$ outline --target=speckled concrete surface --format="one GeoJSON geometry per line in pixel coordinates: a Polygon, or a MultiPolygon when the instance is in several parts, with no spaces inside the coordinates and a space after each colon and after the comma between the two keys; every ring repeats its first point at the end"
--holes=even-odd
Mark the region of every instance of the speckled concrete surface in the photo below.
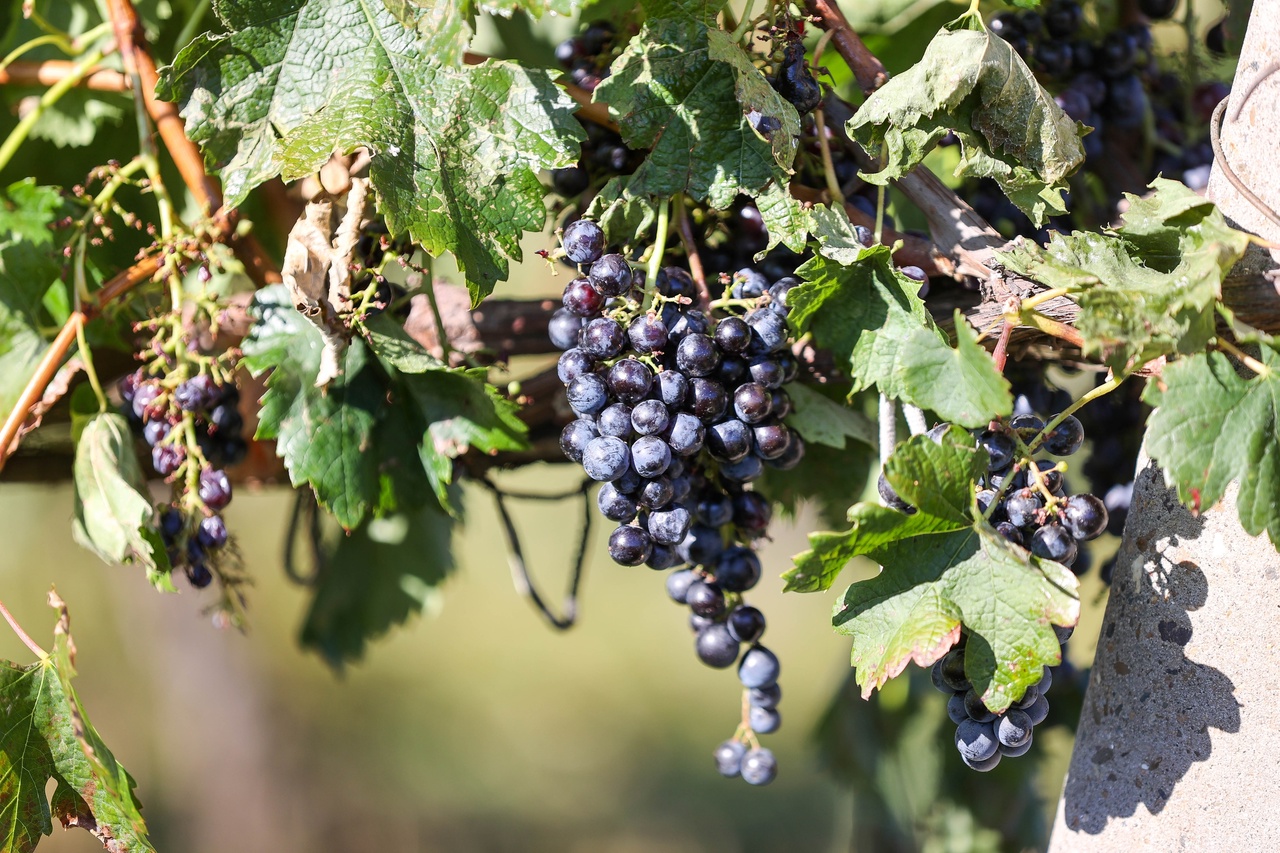
{"type": "Polygon", "coordinates": [[[1166,851],[1262,851],[1280,848],[1280,695],[1280,555],[1265,537],[1249,538],[1237,526],[1233,489],[1221,505],[1197,517],[1182,507],[1157,468],[1142,461],[1070,768],[1050,844],[1051,853],[1166,851]]]}

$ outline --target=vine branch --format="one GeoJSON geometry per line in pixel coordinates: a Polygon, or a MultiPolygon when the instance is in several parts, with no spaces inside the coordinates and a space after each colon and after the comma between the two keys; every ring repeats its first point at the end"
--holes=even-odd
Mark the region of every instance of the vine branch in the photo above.
{"type": "Polygon", "coordinates": [[[889,76],[882,63],[867,49],[834,0],[806,0],[805,7],[809,14],[817,19],[819,26],[831,33],[831,40],[854,74],[856,80],[863,93],[868,95],[887,82],[889,76]]]}
{"type": "Polygon", "coordinates": [[[96,91],[113,92],[125,92],[130,88],[129,78],[115,69],[96,67],[79,74],[78,63],[68,60],[55,60],[33,61],[19,60],[0,68],[0,85],[35,86],[51,87],[69,78],[75,78],[71,85],[96,91]]]}

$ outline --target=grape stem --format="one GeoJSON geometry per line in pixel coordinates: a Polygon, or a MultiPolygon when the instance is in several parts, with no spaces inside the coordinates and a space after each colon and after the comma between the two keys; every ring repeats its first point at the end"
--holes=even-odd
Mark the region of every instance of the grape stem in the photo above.
{"type": "Polygon", "coordinates": [[[659,204],[655,240],[647,265],[647,284],[651,287],[656,285],[658,274],[660,270],[665,249],[670,222],[670,214],[671,200],[668,199],[659,204]]]}
{"type": "Polygon", "coordinates": [[[19,624],[9,611],[2,601],[0,601],[0,615],[2,615],[14,632],[27,648],[43,659],[48,657],[48,653],[39,646],[25,631],[19,624]]]}
{"type": "Polygon", "coordinates": [[[1084,344],[1083,336],[1074,327],[1052,319],[1035,311],[1021,318],[1022,323],[1050,336],[1059,338],[1075,346],[1083,348],[1084,344]]]}
{"type": "Polygon", "coordinates": [[[1249,355],[1227,340],[1219,338],[1216,343],[1217,347],[1238,360],[1260,377],[1269,377],[1272,373],[1271,368],[1249,355]]]}
{"type": "Polygon", "coordinates": [[[1003,374],[1007,360],[1007,350],[1014,324],[1010,320],[1004,319],[1000,334],[993,352],[992,356],[996,369],[1003,374]]]}
{"type": "MultiPolygon", "coordinates": [[[[828,191],[832,197],[843,207],[845,198],[834,170],[834,166],[826,130],[824,111],[820,107],[814,111],[815,123],[820,149],[824,175],[828,191]]],[[[830,36],[830,32],[823,35],[824,39],[830,36]]]]}
{"type": "Polygon", "coordinates": [[[435,292],[435,283],[432,271],[432,257],[428,253],[423,271],[425,275],[426,292],[437,331],[442,354],[442,360],[446,366],[450,363],[452,350],[435,292]]]}
{"type": "Polygon", "coordinates": [[[1121,385],[1129,374],[1123,374],[1118,377],[1109,372],[1107,380],[1080,397],[1055,417],[1049,421],[1028,447],[1028,455],[1033,454],[1039,450],[1047,436],[1068,417],[1072,415],[1086,404],[1113,391],[1121,385]]]}
{"type": "Polygon", "coordinates": [[[928,431],[928,426],[923,412],[921,408],[909,403],[903,403],[903,413],[909,427],[912,436],[923,434],[928,431]]]}
{"type": "Polygon", "coordinates": [[[878,417],[879,431],[879,457],[882,468],[892,454],[896,444],[896,407],[894,401],[881,391],[879,395],[878,417]]]}
{"type": "Polygon", "coordinates": [[[1060,287],[1047,290],[1037,293],[1033,296],[1020,300],[1019,307],[1022,311],[1029,311],[1046,302],[1069,293],[1071,289],[1064,287],[1060,287]]]}
{"type": "Polygon", "coordinates": [[[676,220],[677,230],[685,251],[691,275],[698,289],[699,304],[705,309],[710,305],[711,297],[700,255],[697,249],[695,237],[683,194],[675,196],[676,220]]]}

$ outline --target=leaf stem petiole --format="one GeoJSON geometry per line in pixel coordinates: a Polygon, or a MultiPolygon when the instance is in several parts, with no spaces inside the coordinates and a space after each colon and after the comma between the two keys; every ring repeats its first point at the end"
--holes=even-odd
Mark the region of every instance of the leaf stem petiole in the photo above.
{"type": "Polygon", "coordinates": [[[31,638],[19,624],[9,611],[2,601],[0,601],[0,613],[8,623],[18,637],[27,647],[41,658],[47,658],[48,654],[31,638]]]}

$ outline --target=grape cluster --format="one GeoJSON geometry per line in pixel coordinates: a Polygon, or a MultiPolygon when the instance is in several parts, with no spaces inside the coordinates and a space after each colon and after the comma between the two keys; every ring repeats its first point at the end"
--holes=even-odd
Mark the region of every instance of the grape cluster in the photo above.
{"type": "MultiPolygon", "coordinates": [[[[949,696],[947,709],[950,719],[957,725],[955,744],[963,762],[972,769],[985,773],[997,766],[1004,756],[1019,757],[1031,749],[1034,727],[1045,720],[1050,710],[1046,695],[1053,681],[1052,670],[1046,666],[1039,681],[1028,688],[1020,700],[1000,714],[994,714],[983,703],[980,695],[969,682],[964,670],[966,637],[962,636],[960,642],[932,666],[931,676],[934,686],[949,696]]],[[[1071,634],[1071,629],[1054,626],[1059,643],[1065,643],[1071,634]]]]}
{"type": "MultiPolygon", "coordinates": [[[[1206,127],[1214,108],[1229,92],[1228,85],[1214,81],[1199,82],[1190,88],[1179,74],[1161,70],[1155,58],[1151,28],[1145,21],[1088,37],[1084,11],[1077,0],[1054,0],[1040,11],[1001,12],[991,18],[988,28],[1006,41],[1024,58],[1068,116],[1095,129],[1081,140],[1087,157],[1083,169],[1098,175],[1089,192],[1077,191],[1072,215],[1051,223],[1059,230],[1111,220],[1121,191],[1139,191],[1158,175],[1179,179],[1196,191],[1206,187],[1213,157],[1206,127]],[[1105,200],[1094,199],[1098,186],[1111,188],[1105,200]],[[1154,152],[1144,160],[1143,150],[1154,152]],[[1151,116],[1150,130],[1143,124],[1151,116]]],[[[967,189],[965,195],[977,212],[1008,235],[1044,236],[1002,195],[993,181],[984,180],[967,189]]],[[[1178,4],[1170,0],[1141,0],[1139,7],[1149,21],[1169,19],[1178,4]]]]}
{"type": "Polygon", "coordinates": [[[206,372],[173,384],[142,369],[123,377],[118,386],[127,418],[151,448],[151,464],[156,473],[173,481],[179,499],[159,512],[159,529],[172,566],[182,568],[190,584],[201,589],[212,583],[211,559],[228,544],[228,532],[220,511],[230,503],[232,489],[226,472],[214,464],[231,465],[243,459],[248,447],[241,434],[244,424],[238,409],[239,391],[233,383],[220,383],[206,372]],[[193,435],[196,454],[189,443],[193,435]]]}
{"type": "Polygon", "coordinates": [[[715,752],[719,771],[760,786],[773,780],[777,767],[770,750],[745,747],[779,727],[779,659],[758,641],[766,628],[763,614],[742,598],[761,579],[762,565],[752,546],[769,526],[773,507],[749,485],[769,466],[788,470],[804,455],[804,442],[782,423],[792,404],[782,386],[795,377],[799,365],[787,348],[786,300],[794,278],[770,283],[760,272],[746,268],[731,276],[719,319],[693,307],[698,289],[687,272],[675,266],[661,269],[651,287],[619,254],[605,254],[605,235],[594,222],[579,219],[564,230],[562,249],[570,262],[589,267],[564,288],[563,307],[550,318],[549,337],[563,352],[557,368],[576,418],[563,429],[560,442],[565,455],[599,483],[598,506],[602,515],[619,525],[609,537],[609,554],[616,563],[669,571],[666,587],[671,599],[689,607],[697,657],[713,668],[737,667],[745,693],[743,726],[715,752]]]}

